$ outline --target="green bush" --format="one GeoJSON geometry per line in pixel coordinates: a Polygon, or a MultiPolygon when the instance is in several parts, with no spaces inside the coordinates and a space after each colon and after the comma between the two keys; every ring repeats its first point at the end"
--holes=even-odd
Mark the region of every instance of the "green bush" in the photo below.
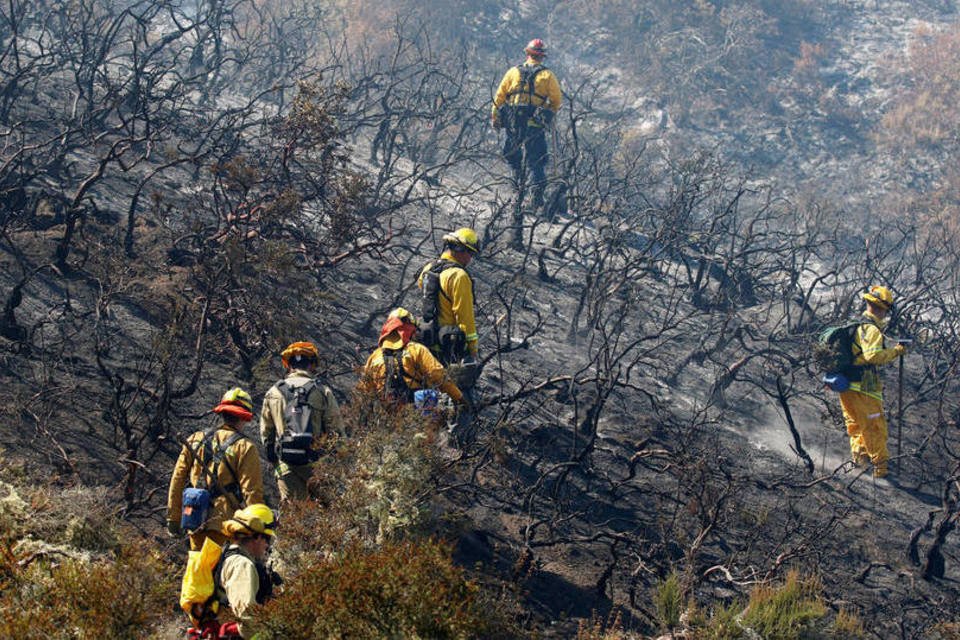
{"type": "Polygon", "coordinates": [[[747,608],[742,617],[742,624],[769,640],[799,640],[812,625],[826,615],[827,611],[820,598],[822,588],[820,582],[815,578],[801,578],[797,572],[792,571],[788,574],[785,584],[779,587],[759,586],[752,592],[747,608]]]}
{"type": "Polygon", "coordinates": [[[452,563],[449,546],[435,541],[415,542],[386,543],[381,549],[372,550],[355,543],[331,560],[320,560],[286,583],[282,594],[258,610],[252,626],[262,640],[298,638],[427,638],[440,639],[497,637],[501,632],[489,608],[485,606],[477,586],[465,578],[462,570],[452,563]]]}
{"type": "Polygon", "coordinates": [[[671,572],[669,576],[658,584],[654,594],[654,602],[657,614],[657,619],[662,628],[667,631],[671,631],[679,626],[683,607],[683,590],[677,572],[671,572]]]}

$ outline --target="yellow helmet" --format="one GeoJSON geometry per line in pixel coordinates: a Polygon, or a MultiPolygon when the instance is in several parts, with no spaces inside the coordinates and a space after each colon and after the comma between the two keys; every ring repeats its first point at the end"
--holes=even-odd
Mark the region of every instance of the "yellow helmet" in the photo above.
{"type": "Polygon", "coordinates": [[[399,307],[388,313],[388,318],[397,318],[406,323],[412,324],[416,327],[418,327],[419,323],[416,317],[410,312],[404,308],[399,307]]]}
{"type": "Polygon", "coordinates": [[[281,354],[282,363],[285,367],[289,367],[289,360],[296,356],[303,356],[317,360],[319,359],[319,350],[312,342],[294,342],[286,347],[281,354]]]}
{"type": "Polygon", "coordinates": [[[212,410],[216,413],[226,413],[240,418],[247,421],[252,419],[253,403],[251,396],[240,387],[234,387],[226,392],[222,397],[219,404],[212,410]]]}
{"type": "Polygon", "coordinates": [[[236,533],[241,533],[245,530],[257,534],[263,534],[274,537],[278,522],[272,510],[266,504],[254,504],[235,512],[232,518],[224,523],[224,530],[236,533]],[[238,523],[241,527],[237,527],[230,523],[238,523]]]}
{"type": "Polygon", "coordinates": [[[477,234],[473,229],[464,227],[452,232],[446,234],[441,238],[446,244],[467,250],[473,253],[479,253],[479,243],[477,234]]]}
{"type": "Polygon", "coordinates": [[[886,286],[875,285],[870,288],[869,292],[862,294],[862,298],[868,302],[875,304],[887,310],[891,309],[894,304],[894,298],[892,293],[886,286]]]}

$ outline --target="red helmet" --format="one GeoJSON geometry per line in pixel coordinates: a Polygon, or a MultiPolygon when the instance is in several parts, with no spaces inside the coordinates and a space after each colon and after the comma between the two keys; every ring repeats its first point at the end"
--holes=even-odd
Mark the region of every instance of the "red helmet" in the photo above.
{"type": "Polygon", "coordinates": [[[524,50],[526,54],[532,57],[539,58],[546,57],[546,46],[542,39],[538,38],[535,38],[528,43],[524,50]]]}

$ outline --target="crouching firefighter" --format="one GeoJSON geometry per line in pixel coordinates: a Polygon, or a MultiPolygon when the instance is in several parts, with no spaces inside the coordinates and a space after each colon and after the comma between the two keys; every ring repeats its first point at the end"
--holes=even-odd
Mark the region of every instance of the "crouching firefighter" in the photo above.
{"type": "Polygon", "coordinates": [[[504,128],[506,135],[502,154],[512,168],[519,201],[523,200],[527,173],[532,174],[532,205],[535,210],[543,207],[546,184],[546,169],[549,159],[546,131],[552,124],[556,113],[561,106],[562,92],[556,76],[542,63],[546,55],[546,45],[538,38],[531,41],[524,50],[527,57],[525,63],[509,69],[504,76],[494,97],[491,118],[494,129],[504,128]]]}
{"type": "Polygon", "coordinates": [[[200,551],[191,552],[181,586],[180,605],[191,619],[194,626],[187,631],[189,640],[238,640],[251,637],[243,625],[249,622],[249,611],[256,604],[263,604],[272,596],[274,587],[280,585],[282,581],[265,563],[274,539],[278,522],[272,510],[264,504],[255,504],[237,512],[222,524],[222,533],[228,542],[223,548],[208,539],[200,551]],[[219,610],[226,605],[237,620],[221,624],[218,619],[219,610]]]}
{"type": "Polygon", "coordinates": [[[316,371],[319,363],[319,350],[311,342],[295,342],[284,349],[280,356],[287,375],[268,390],[265,396],[260,419],[260,430],[266,456],[274,466],[282,501],[293,499],[303,500],[309,496],[308,484],[314,464],[322,454],[315,446],[316,438],[328,435],[342,438],[346,435],[339,406],[332,390],[317,379],[316,371]]]}
{"type": "MultiPolygon", "coordinates": [[[[447,377],[445,369],[429,349],[415,340],[418,327],[417,319],[406,309],[398,308],[390,312],[381,330],[377,349],[370,355],[365,364],[361,386],[374,389],[384,401],[399,404],[415,403],[415,392],[432,390],[438,388],[445,393],[458,405],[464,404],[463,392],[447,377]]],[[[421,398],[421,402],[430,402],[421,398]]]]}
{"type": "Polygon", "coordinates": [[[222,545],[225,539],[221,532],[221,523],[233,512],[247,505],[263,502],[263,488],[260,461],[256,446],[241,430],[253,418],[251,397],[239,387],[228,390],[214,409],[222,421],[221,425],[193,433],[184,444],[171,478],[168,494],[167,529],[172,536],[179,536],[184,531],[189,533],[191,550],[200,550],[207,536],[222,545]]]}

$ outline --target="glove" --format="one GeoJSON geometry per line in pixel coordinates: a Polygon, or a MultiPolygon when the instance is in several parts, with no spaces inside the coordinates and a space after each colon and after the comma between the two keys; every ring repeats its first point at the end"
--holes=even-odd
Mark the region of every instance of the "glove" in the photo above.
{"type": "Polygon", "coordinates": [[[229,622],[222,624],[219,630],[219,638],[242,638],[237,622],[229,622]]]}
{"type": "Polygon", "coordinates": [[[900,356],[903,356],[906,352],[907,351],[906,346],[904,343],[898,343],[894,348],[895,352],[900,356]]]}
{"type": "Polygon", "coordinates": [[[181,536],[182,532],[179,521],[167,520],[166,527],[169,535],[174,538],[178,538],[181,536]]]}

